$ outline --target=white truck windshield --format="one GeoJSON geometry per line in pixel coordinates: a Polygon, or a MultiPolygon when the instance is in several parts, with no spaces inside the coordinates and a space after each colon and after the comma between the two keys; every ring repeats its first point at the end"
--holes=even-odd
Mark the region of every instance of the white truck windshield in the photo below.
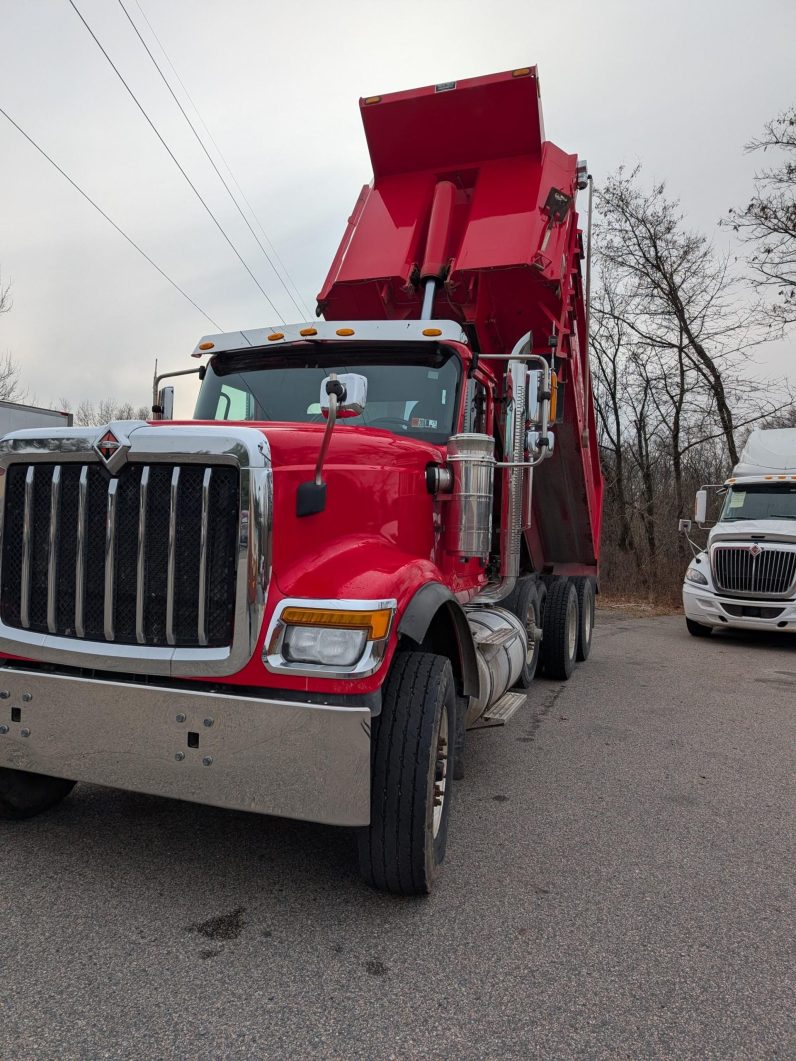
{"type": "Polygon", "coordinates": [[[226,355],[215,358],[208,364],[195,412],[196,419],[274,422],[325,423],[319,401],[322,380],[331,373],[355,372],[366,376],[368,381],[367,403],[362,415],[338,420],[338,428],[363,426],[381,428],[395,433],[443,444],[454,431],[460,368],[459,358],[448,352],[421,348],[419,352],[373,356],[364,351],[354,354],[337,351],[293,351],[226,355]]]}
{"type": "Polygon", "coordinates": [[[733,487],[729,490],[722,510],[721,521],[777,519],[796,519],[796,482],[788,483],[772,483],[761,484],[744,484],[733,487]]]}

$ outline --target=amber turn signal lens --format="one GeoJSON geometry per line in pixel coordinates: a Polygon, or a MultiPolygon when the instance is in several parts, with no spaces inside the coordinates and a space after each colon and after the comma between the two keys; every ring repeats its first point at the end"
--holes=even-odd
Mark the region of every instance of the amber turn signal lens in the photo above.
{"type": "Polygon", "coordinates": [[[392,616],[392,609],[383,609],[371,611],[345,610],[333,610],[299,607],[288,607],[281,614],[281,621],[288,625],[296,625],[364,629],[368,632],[368,640],[382,640],[387,636],[392,616]]]}

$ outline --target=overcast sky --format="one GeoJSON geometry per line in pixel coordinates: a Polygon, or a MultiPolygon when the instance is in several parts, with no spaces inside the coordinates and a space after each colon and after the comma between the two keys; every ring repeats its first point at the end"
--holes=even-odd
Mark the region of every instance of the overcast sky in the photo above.
{"type": "MultiPolygon", "coordinates": [[[[536,0],[404,0],[400,3],[248,0],[123,0],[161,65],[172,76],[142,16],[144,11],[307,304],[313,305],[360,187],[371,177],[357,97],[538,64],[547,137],[588,160],[596,181],[622,163],[642,162],[650,178],[666,179],[670,193],[679,196],[690,222],[726,247],[731,236],[715,224],[730,206],[747,200],[758,159],[743,156],[742,145],[796,98],[796,4],[791,0],[692,0],[543,3],[536,0]]],[[[24,382],[39,404],[111,396],[147,403],[155,356],[162,370],[192,367],[189,355],[198,337],[216,330],[133,250],[0,115],[0,272],[12,286],[13,311],[0,317],[0,353],[11,352],[22,367],[24,382]]],[[[67,0],[0,0],[0,104],[225,331],[276,323],[275,314],[211,221],[67,0]]],[[[292,322],[300,317],[264,259],[129,25],[118,0],[74,0],[276,306],[292,322]]],[[[796,374],[795,339],[757,354],[763,375],[796,374]]],[[[189,415],[196,386],[178,387],[178,411],[189,415]]]]}

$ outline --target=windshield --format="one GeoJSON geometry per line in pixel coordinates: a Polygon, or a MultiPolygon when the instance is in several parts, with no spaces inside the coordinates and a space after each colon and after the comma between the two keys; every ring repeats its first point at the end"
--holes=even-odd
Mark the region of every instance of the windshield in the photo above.
{"type": "Polygon", "coordinates": [[[750,484],[741,485],[731,488],[726,497],[721,517],[722,521],[750,519],[796,519],[796,482],[792,483],[750,484]]]}
{"type": "Polygon", "coordinates": [[[379,428],[432,442],[444,443],[454,431],[460,362],[452,352],[431,345],[388,353],[358,349],[301,348],[288,351],[248,352],[217,357],[209,363],[198,399],[195,416],[199,420],[280,421],[303,423],[326,423],[319,402],[322,381],[328,374],[354,372],[368,377],[367,402],[362,415],[338,420],[338,428],[363,426],[379,428]]]}

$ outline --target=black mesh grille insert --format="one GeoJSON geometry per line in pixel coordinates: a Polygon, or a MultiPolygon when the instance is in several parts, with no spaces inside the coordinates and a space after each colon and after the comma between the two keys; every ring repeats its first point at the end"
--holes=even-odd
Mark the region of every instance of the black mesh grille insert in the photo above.
{"type": "MultiPolygon", "coordinates": [[[[106,561],[109,473],[99,464],[12,463],[7,469],[0,579],[0,616],[6,625],[21,629],[25,540],[26,477],[29,468],[34,468],[29,507],[28,630],[48,633],[47,605],[53,472],[60,467],[56,544],[55,634],[76,638],[80,616],[75,615],[78,599],[78,536],[81,472],[86,483],[84,531],[82,637],[105,642],[106,561]]],[[[180,647],[199,647],[199,594],[203,483],[207,466],[128,463],[117,475],[112,614],[113,642],[167,647],[167,611],[170,513],[172,481],[178,469],[174,551],[173,645],[180,647]],[[145,484],[141,639],[137,627],[139,536],[143,480],[145,484]]],[[[238,554],[239,473],[235,466],[217,465],[211,467],[207,526],[206,615],[207,645],[214,647],[232,643],[238,554]]]]}

